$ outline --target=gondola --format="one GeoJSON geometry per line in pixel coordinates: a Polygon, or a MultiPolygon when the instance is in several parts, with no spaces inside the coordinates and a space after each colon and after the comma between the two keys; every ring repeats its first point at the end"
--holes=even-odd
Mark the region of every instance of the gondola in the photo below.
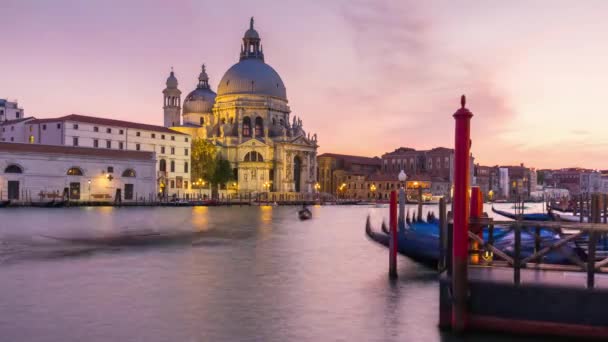
{"type": "Polygon", "coordinates": [[[66,205],[67,201],[63,200],[62,201],[58,201],[52,200],[54,201],[40,202],[32,202],[31,205],[32,207],[47,208],[56,208],[63,207],[66,205]]]}
{"type": "Polygon", "coordinates": [[[544,214],[546,213],[530,213],[519,215],[509,212],[497,209],[492,206],[492,211],[500,215],[514,220],[521,219],[527,221],[551,221],[553,218],[550,213],[544,214]]]}
{"type": "MultiPolygon", "coordinates": [[[[440,258],[439,241],[439,225],[436,219],[428,221],[414,219],[403,229],[399,229],[397,235],[398,253],[427,266],[436,267],[440,258]]],[[[513,229],[495,226],[493,235],[494,241],[493,245],[510,256],[514,256],[514,247],[515,235],[513,229]]],[[[562,251],[552,251],[542,258],[542,262],[557,264],[570,264],[569,257],[577,253],[578,249],[574,242],[562,247],[562,251]]],[[[533,233],[524,229],[521,234],[521,259],[534,254],[535,240],[533,233]]],[[[383,232],[375,232],[372,227],[368,216],[366,224],[366,234],[373,241],[388,248],[390,238],[385,227],[381,228],[383,232]]],[[[541,236],[540,243],[542,248],[552,244],[561,238],[549,229],[541,229],[541,236]]],[[[489,241],[489,230],[485,227],[482,234],[484,241],[489,241]]]]}
{"type": "Polygon", "coordinates": [[[304,208],[298,211],[298,216],[300,220],[307,220],[312,218],[312,214],[310,210],[308,208],[304,208]]]}

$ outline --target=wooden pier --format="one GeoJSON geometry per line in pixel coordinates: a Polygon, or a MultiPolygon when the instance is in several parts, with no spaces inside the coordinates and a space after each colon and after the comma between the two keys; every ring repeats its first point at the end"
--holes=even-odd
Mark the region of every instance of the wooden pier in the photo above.
{"type": "Polygon", "coordinates": [[[454,115],[455,125],[454,195],[451,215],[446,213],[444,202],[440,204],[440,301],[439,326],[460,333],[473,330],[485,330],[515,334],[597,338],[608,338],[608,274],[608,258],[604,255],[597,255],[596,251],[599,237],[608,235],[608,225],[602,223],[602,210],[606,211],[606,197],[594,194],[586,204],[580,199],[579,210],[588,216],[588,223],[578,223],[523,221],[496,221],[481,214],[478,204],[479,189],[473,188],[470,196],[469,161],[471,143],[470,134],[470,121],[473,115],[465,106],[466,102],[463,94],[460,107],[454,115]],[[493,246],[494,227],[499,225],[511,230],[514,235],[514,247],[507,253],[493,246]],[[561,251],[568,246],[572,246],[576,243],[578,254],[567,253],[568,265],[544,264],[542,258],[552,252],[561,251]],[[521,248],[522,230],[534,237],[535,244],[533,254],[522,258],[521,248]],[[561,238],[548,244],[541,244],[541,228],[545,230],[550,230],[561,238]],[[480,227],[488,227],[489,237],[486,242],[480,235],[480,227]]]}

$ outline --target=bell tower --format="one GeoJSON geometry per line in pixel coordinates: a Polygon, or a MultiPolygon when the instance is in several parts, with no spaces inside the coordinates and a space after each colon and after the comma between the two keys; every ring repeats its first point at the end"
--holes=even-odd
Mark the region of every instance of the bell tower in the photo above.
{"type": "Polygon", "coordinates": [[[166,83],[166,87],[163,91],[164,99],[164,104],[163,108],[164,112],[164,126],[167,127],[178,126],[182,123],[180,122],[181,100],[181,92],[178,88],[178,82],[174,74],[173,68],[171,68],[170,76],[167,79],[166,83]]]}

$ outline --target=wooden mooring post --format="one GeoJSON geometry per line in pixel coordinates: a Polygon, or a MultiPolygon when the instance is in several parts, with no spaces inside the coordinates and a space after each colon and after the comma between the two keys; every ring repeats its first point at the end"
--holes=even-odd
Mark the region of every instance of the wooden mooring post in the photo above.
{"type": "Polygon", "coordinates": [[[389,251],[389,277],[392,279],[397,278],[397,251],[398,247],[397,226],[397,196],[396,191],[392,190],[390,194],[389,223],[390,232],[389,251]]]}
{"type": "Polygon", "coordinates": [[[468,297],[468,274],[467,270],[468,256],[469,207],[468,195],[470,160],[470,121],[473,115],[466,107],[466,99],[464,94],[461,98],[461,108],[456,111],[453,116],[455,120],[454,185],[454,192],[452,209],[453,215],[452,282],[453,303],[452,308],[452,328],[457,332],[463,332],[467,325],[468,297]]]}

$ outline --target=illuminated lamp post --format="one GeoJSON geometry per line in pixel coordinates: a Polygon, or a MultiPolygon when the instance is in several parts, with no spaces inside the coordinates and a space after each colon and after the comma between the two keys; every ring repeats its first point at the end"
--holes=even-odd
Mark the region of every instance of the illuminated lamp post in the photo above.
{"type": "Polygon", "coordinates": [[[91,179],[89,179],[88,182],[88,199],[90,203],[91,197],[91,179]]]}
{"type": "Polygon", "coordinates": [[[400,229],[404,229],[405,227],[404,222],[405,224],[405,215],[404,210],[406,198],[404,186],[404,182],[406,181],[407,177],[406,173],[402,170],[401,170],[398,176],[398,179],[400,183],[399,192],[399,214],[398,225],[400,229]]]}
{"type": "Polygon", "coordinates": [[[319,199],[320,195],[319,196],[320,191],[320,187],[321,187],[319,182],[316,182],[314,186],[315,192],[317,196],[317,200],[319,199]]]}
{"type": "Polygon", "coordinates": [[[373,183],[370,187],[370,190],[372,194],[372,198],[373,198],[375,202],[376,200],[375,193],[376,189],[376,185],[374,184],[373,183]]]}

